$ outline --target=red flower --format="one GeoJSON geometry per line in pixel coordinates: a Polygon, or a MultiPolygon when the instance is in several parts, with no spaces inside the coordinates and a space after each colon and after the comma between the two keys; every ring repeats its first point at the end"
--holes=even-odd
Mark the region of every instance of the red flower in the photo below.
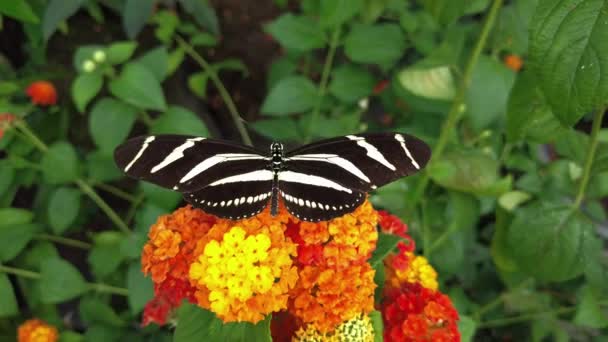
{"type": "Polygon", "coordinates": [[[169,276],[161,283],[157,283],[154,288],[155,296],[151,301],[147,303],[144,309],[142,321],[142,326],[145,326],[153,322],[161,326],[166,324],[169,316],[181,303],[185,299],[192,303],[196,303],[196,299],[194,295],[194,289],[187,280],[183,280],[169,276]]]}
{"type": "Polygon", "coordinates": [[[456,310],[448,297],[442,293],[424,287],[416,283],[404,283],[401,288],[388,290],[385,295],[382,311],[384,326],[384,341],[444,341],[448,342],[455,341],[460,341],[460,335],[458,331],[457,324],[459,318],[456,310]]]}
{"type": "Polygon", "coordinates": [[[286,311],[281,311],[273,314],[272,317],[270,327],[273,342],[291,342],[294,335],[298,327],[297,326],[296,318],[292,315],[286,311]]]}
{"type": "Polygon", "coordinates": [[[397,216],[390,214],[382,210],[378,211],[379,217],[379,225],[382,231],[382,232],[397,235],[403,238],[407,241],[407,244],[400,242],[399,247],[400,251],[403,249],[410,252],[415,250],[415,242],[408,233],[408,226],[403,222],[397,216]]]}
{"type": "Polygon", "coordinates": [[[0,140],[3,136],[5,131],[9,128],[10,128],[11,124],[15,119],[15,115],[8,113],[3,113],[1,114],[0,115],[0,140]]]}
{"type": "Polygon", "coordinates": [[[53,84],[47,81],[36,81],[31,83],[26,90],[27,95],[30,97],[33,104],[42,105],[42,106],[55,104],[57,101],[57,92],[53,84]]]}

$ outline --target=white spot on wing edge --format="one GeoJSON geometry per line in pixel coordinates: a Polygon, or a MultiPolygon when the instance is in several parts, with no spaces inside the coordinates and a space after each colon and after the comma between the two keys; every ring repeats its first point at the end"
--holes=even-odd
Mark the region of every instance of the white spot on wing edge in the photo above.
{"type": "Polygon", "coordinates": [[[127,172],[137,160],[141,157],[143,153],[147,148],[150,143],[155,140],[155,136],[150,136],[145,139],[143,144],[141,148],[136,155],[131,161],[125,168],[124,171],[127,172]]]}
{"type": "Polygon", "coordinates": [[[382,164],[388,168],[394,171],[396,170],[396,167],[388,161],[376,147],[366,141],[365,138],[359,137],[353,135],[349,135],[345,137],[351,140],[357,141],[357,145],[363,147],[367,152],[367,156],[373,159],[382,164]]]}
{"type": "Polygon", "coordinates": [[[399,142],[401,146],[404,150],[406,154],[411,161],[411,162],[416,169],[420,169],[420,167],[411,154],[409,150],[406,146],[405,142],[405,138],[400,134],[395,134],[395,139],[399,142]]]}

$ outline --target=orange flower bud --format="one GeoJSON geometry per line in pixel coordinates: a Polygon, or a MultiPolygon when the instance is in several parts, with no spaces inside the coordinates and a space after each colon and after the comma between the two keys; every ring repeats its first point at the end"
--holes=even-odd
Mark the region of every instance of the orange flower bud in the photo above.
{"type": "Polygon", "coordinates": [[[30,97],[33,104],[42,105],[42,106],[55,104],[57,101],[57,92],[53,84],[47,81],[37,81],[30,84],[26,90],[27,95],[30,97]]]}
{"type": "Polygon", "coordinates": [[[516,72],[518,72],[523,66],[523,60],[518,55],[512,54],[510,54],[504,57],[504,64],[509,68],[516,72]]]}

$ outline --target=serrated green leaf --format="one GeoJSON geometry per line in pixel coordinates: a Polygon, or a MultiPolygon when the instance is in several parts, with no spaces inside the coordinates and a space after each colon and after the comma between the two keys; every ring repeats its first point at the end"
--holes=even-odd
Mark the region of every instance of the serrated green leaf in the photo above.
{"type": "Polygon", "coordinates": [[[143,0],[126,0],[122,15],[122,21],[124,29],[130,39],[134,39],[143,28],[152,14],[155,5],[155,1],[143,0]]]}
{"type": "Polygon", "coordinates": [[[305,16],[297,16],[290,13],[282,15],[271,23],[265,26],[265,30],[273,36],[280,44],[288,49],[298,51],[308,51],[324,47],[326,43],[326,36],[322,30],[313,19],[305,16]]]}
{"type": "Polygon", "coordinates": [[[566,125],[572,125],[588,112],[606,107],[608,95],[608,47],[605,43],[608,39],[608,3],[603,0],[541,0],[536,8],[530,27],[530,65],[538,77],[541,88],[556,117],[566,125]]]}
{"type": "Polygon", "coordinates": [[[0,262],[3,262],[11,260],[18,255],[32,238],[36,232],[41,230],[40,226],[36,224],[16,224],[4,225],[0,223],[0,262]]]}
{"type": "Polygon", "coordinates": [[[84,1],[85,0],[51,0],[47,3],[42,22],[42,31],[45,40],[48,40],[60,24],[62,22],[74,14],[80,8],[84,1]]]}
{"type": "Polygon", "coordinates": [[[320,2],[320,14],[319,18],[321,26],[326,27],[334,27],[340,25],[362,11],[364,3],[364,0],[326,0],[320,2]]]}
{"type": "Polygon", "coordinates": [[[508,229],[508,244],[519,269],[531,276],[543,281],[563,281],[574,278],[582,273],[586,262],[584,252],[595,238],[593,224],[580,214],[569,207],[547,201],[530,203],[516,212],[516,216],[508,229]]]}
{"type": "Polygon", "coordinates": [[[0,273],[0,301],[3,305],[0,305],[0,317],[8,317],[17,315],[19,312],[16,299],[11,282],[9,281],[8,276],[4,273],[0,273]]]}
{"type": "Polygon", "coordinates": [[[166,109],[166,104],[163,92],[161,88],[160,83],[156,75],[149,70],[145,65],[138,63],[132,62],[125,65],[120,75],[110,83],[110,92],[120,99],[139,108],[157,110],[161,111],[166,109]]]}
{"type": "Polygon", "coordinates": [[[178,324],[175,332],[173,342],[196,341],[220,341],[243,342],[271,342],[270,329],[270,316],[255,325],[247,322],[233,323],[224,323],[211,312],[189,303],[183,303],[178,310],[178,324]]]}
{"type": "Polygon", "coordinates": [[[135,315],[142,311],[147,302],[154,297],[153,281],[149,277],[145,277],[141,270],[141,266],[139,262],[134,262],[129,267],[127,275],[127,288],[129,293],[128,300],[131,313],[135,315]]]}
{"type": "Polygon", "coordinates": [[[113,43],[106,48],[107,59],[108,63],[114,65],[123,63],[129,60],[129,59],[133,54],[137,46],[137,43],[132,41],[122,41],[113,43]]]}
{"type": "Polygon", "coordinates": [[[77,217],[80,207],[80,192],[74,188],[60,187],[51,196],[47,212],[49,224],[55,234],[60,235],[68,228],[70,227],[77,217]]]}
{"type": "Polygon", "coordinates": [[[150,129],[151,133],[156,134],[173,134],[192,135],[204,137],[207,137],[209,133],[205,124],[196,114],[185,108],[177,106],[170,106],[168,110],[156,119],[150,129]]]}
{"type": "Polygon", "coordinates": [[[365,97],[370,95],[375,85],[375,80],[371,73],[364,69],[350,64],[346,64],[336,68],[333,73],[329,88],[330,93],[342,101],[348,103],[355,103],[365,97]]]}
{"type": "Polygon", "coordinates": [[[73,146],[68,142],[62,140],[51,145],[47,152],[44,155],[41,161],[41,167],[45,181],[51,184],[59,184],[71,182],[78,178],[79,168],[77,156],[73,146]]]}
{"type": "Polygon", "coordinates": [[[79,112],[84,112],[89,101],[95,97],[100,90],[103,84],[103,78],[101,74],[93,72],[88,73],[83,73],[79,74],[72,84],[71,93],[72,91],[72,97],[79,112]]]}
{"type": "Polygon", "coordinates": [[[41,298],[42,302],[52,304],[60,303],[76,297],[86,292],[88,288],[84,279],[77,269],[71,264],[60,258],[51,258],[43,261],[41,265],[41,275],[39,283],[41,298]]]}
{"type": "Polygon", "coordinates": [[[112,155],[115,148],[127,138],[137,117],[137,110],[132,106],[128,104],[112,98],[103,98],[97,102],[92,109],[89,118],[89,131],[94,142],[98,147],[100,152],[108,155],[112,155]]]}
{"type": "Polygon", "coordinates": [[[405,36],[399,25],[391,24],[378,24],[370,25],[360,24],[353,27],[346,37],[344,43],[344,49],[347,56],[354,61],[360,63],[378,64],[382,66],[389,66],[395,63],[404,54],[406,47],[406,41],[405,36]]]}
{"type": "Polygon", "coordinates": [[[265,114],[277,116],[303,112],[313,108],[318,100],[318,94],[317,89],[313,83],[307,78],[300,76],[290,76],[279,81],[270,91],[262,105],[261,112],[265,114]]]}
{"type": "Polygon", "coordinates": [[[14,0],[12,1],[6,1],[0,4],[0,14],[2,14],[16,19],[25,22],[36,24],[39,22],[39,18],[34,12],[29,4],[24,0],[14,0]]]}

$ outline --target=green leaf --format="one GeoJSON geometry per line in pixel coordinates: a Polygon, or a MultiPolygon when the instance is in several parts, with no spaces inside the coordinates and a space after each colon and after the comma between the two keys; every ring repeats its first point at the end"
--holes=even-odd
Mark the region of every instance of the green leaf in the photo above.
{"type": "Polygon", "coordinates": [[[12,166],[7,160],[5,160],[0,162],[0,198],[6,195],[8,191],[13,183],[16,174],[16,170],[12,166]]]}
{"type": "Polygon", "coordinates": [[[81,299],[79,303],[79,313],[81,318],[87,325],[102,324],[107,326],[118,327],[125,326],[125,321],[119,316],[116,313],[111,306],[103,302],[100,298],[90,297],[86,297],[81,299]]]}
{"type": "Polygon", "coordinates": [[[270,67],[267,78],[267,87],[270,89],[274,87],[274,85],[282,79],[286,78],[296,72],[298,66],[297,61],[289,56],[283,56],[273,61],[270,67]]]}
{"type": "Polygon", "coordinates": [[[31,222],[33,218],[34,214],[30,211],[25,209],[17,208],[0,208],[0,225],[11,225],[26,224],[31,222]]]}
{"type": "Polygon", "coordinates": [[[138,59],[136,62],[146,67],[156,78],[158,82],[162,82],[168,74],[169,60],[169,56],[167,50],[163,45],[149,51],[138,59]]]}
{"type": "Polygon", "coordinates": [[[113,155],[109,155],[105,152],[95,151],[94,152],[88,153],[86,162],[88,179],[92,182],[106,182],[116,180],[122,178],[124,174],[116,165],[113,159],[113,155]]]}
{"type": "Polygon", "coordinates": [[[161,208],[171,211],[178,205],[182,198],[182,195],[178,192],[166,189],[151,183],[147,182],[140,183],[144,195],[147,200],[161,208]]]}
{"type": "Polygon", "coordinates": [[[224,323],[211,312],[189,303],[183,303],[178,310],[178,324],[174,336],[173,342],[198,341],[216,341],[247,342],[271,342],[270,329],[270,315],[264,320],[254,325],[246,322],[234,323],[224,323]]]}
{"type": "Polygon", "coordinates": [[[427,11],[436,19],[438,23],[447,26],[455,21],[464,14],[471,1],[459,0],[423,0],[424,5],[427,11]]]}
{"type": "Polygon", "coordinates": [[[379,233],[376,248],[372,254],[371,258],[369,259],[369,263],[374,269],[380,265],[381,265],[386,256],[392,252],[396,247],[398,243],[404,239],[396,235],[383,233],[379,233]]]}
{"type": "Polygon", "coordinates": [[[19,310],[13,288],[10,281],[8,277],[5,273],[0,273],[0,301],[3,305],[0,305],[0,317],[5,317],[14,316],[18,314],[19,310]]]}
{"type": "Polygon", "coordinates": [[[515,80],[515,73],[498,61],[490,57],[484,56],[480,56],[479,60],[472,72],[471,83],[466,96],[466,115],[470,122],[473,129],[478,132],[490,126],[503,117],[506,110],[506,105],[510,90],[515,80]]]}
{"type": "Polygon", "coordinates": [[[132,55],[137,47],[137,43],[132,41],[121,41],[110,44],[106,50],[107,60],[111,65],[115,65],[123,63],[129,60],[132,55]]]}
{"type": "Polygon", "coordinates": [[[608,2],[601,0],[541,0],[536,8],[530,27],[530,65],[539,78],[540,87],[557,118],[566,125],[573,125],[586,113],[606,106],[608,95],[608,47],[605,43],[608,39],[608,2]]]}
{"type": "Polygon", "coordinates": [[[158,26],[155,31],[155,35],[159,40],[168,45],[171,41],[174,34],[179,24],[179,20],[178,16],[174,13],[168,10],[159,10],[154,15],[153,20],[158,26]]]}
{"type": "Polygon", "coordinates": [[[192,135],[204,137],[209,135],[207,128],[202,119],[188,109],[177,106],[170,106],[168,110],[156,119],[150,129],[151,133],[156,134],[173,134],[192,135]]]}
{"type": "Polygon", "coordinates": [[[19,254],[33,237],[35,233],[42,228],[36,224],[15,224],[5,225],[0,223],[0,262],[3,262],[11,260],[19,254]]]}
{"type": "Polygon", "coordinates": [[[509,96],[507,107],[506,126],[506,134],[508,142],[514,142],[528,138],[533,141],[540,143],[547,143],[561,140],[560,136],[564,134],[565,130],[561,123],[556,119],[537,86],[534,74],[526,70],[517,77],[517,78],[509,96]]]}
{"type": "Polygon", "coordinates": [[[62,342],[83,342],[84,340],[84,336],[78,333],[71,331],[67,330],[69,331],[64,331],[60,332],[60,336],[59,341],[62,342]]]}
{"type": "Polygon", "coordinates": [[[477,329],[477,322],[470,317],[465,315],[461,314],[459,318],[458,325],[458,330],[461,335],[461,342],[469,342],[473,341],[474,336],[477,329]]]}
{"type": "Polygon", "coordinates": [[[98,101],[92,109],[89,118],[89,131],[94,142],[98,147],[101,152],[111,156],[115,148],[127,138],[137,117],[137,112],[135,108],[123,102],[110,98],[105,98],[98,101]]]}
{"type": "Polygon", "coordinates": [[[105,52],[106,48],[101,45],[82,45],[84,46],[79,46],[74,54],[73,63],[75,69],[80,73],[87,73],[89,72],[84,70],[84,65],[85,61],[90,60],[88,61],[93,61],[93,57],[96,52],[100,51],[105,52]]]}
{"type": "Polygon", "coordinates": [[[123,233],[107,231],[95,235],[94,240],[94,245],[87,259],[91,267],[93,273],[97,279],[102,279],[109,275],[117,269],[125,258],[121,253],[119,253],[121,241],[125,239],[125,235],[123,233]]]}
{"type": "Polygon", "coordinates": [[[278,116],[302,112],[312,109],[318,100],[318,94],[316,86],[307,78],[300,76],[290,76],[279,81],[270,91],[262,105],[261,112],[265,114],[278,116]]]}
{"type": "Polygon", "coordinates": [[[145,0],[126,0],[122,15],[122,21],[124,29],[130,39],[134,39],[143,28],[152,14],[155,5],[155,1],[145,0]]]}
{"type": "Polygon", "coordinates": [[[206,32],[199,32],[192,36],[190,40],[190,44],[194,46],[216,46],[218,42],[217,38],[211,34],[206,32]]]}
{"type": "Polygon", "coordinates": [[[597,296],[590,286],[584,286],[581,291],[579,300],[578,301],[577,310],[573,321],[576,324],[596,329],[601,329],[608,326],[608,317],[604,312],[599,303],[601,301],[601,297],[597,296]]]}
{"type": "Polygon", "coordinates": [[[452,74],[448,66],[439,66],[431,68],[427,68],[409,67],[402,70],[397,76],[401,86],[413,94],[421,97],[440,100],[451,100],[455,94],[455,86],[452,74]]]}
{"type": "Polygon", "coordinates": [[[0,81],[0,95],[4,96],[13,94],[21,89],[20,85],[16,82],[8,81],[0,81]]]}
{"type": "Polygon", "coordinates": [[[0,4],[0,14],[2,14],[16,19],[25,22],[36,24],[39,22],[39,19],[30,6],[25,0],[14,0],[10,1],[5,1],[0,4]]]}
{"type": "Polygon", "coordinates": [[[101,89],[103,82],[103,78],[101,74],[93,72],[88,73],[83,73],[79,74],[72,84],[71,90],[73,99],[77,108],[79,112],[84,112],[89,101],[94,98],[101,89]]]}
{"type": "Polygon", "coordinates": [[[546,201],[535,202],[517,211],[516,216],[509,228],[508,235],[508,242],[514,258],[520,270],[543,281],[563,281],[574,278],[583,272],[586,259],[583,254],[595,238],[593,224],[572,208],[546,201]]]}
{"type": "Polygon", "coordinates": [[[406,38],[398,24],[382,24],[368,25],[360,24],[353,27],[345,39],[344,46],[346,55],[355,62],[363,63],[376,64],[383,66],[390,66],[400,59],[404,53],[406,48],[406,38]]]}
{"type": "Polygon", "coordinates": [[[267,137],[281,141],[293,140],[297,140],[300,138],[298,125],[295,120],[287,117],[283,117],[285,118],[281,118],[262,120],[258,120],[252,123],[252,127],[259,133],[267,137]]]}
{"type": "Polygon", "coordinates": [[[139,262],[134,262],[129,267],[127,275],[127,288],[129,293],[128,300],[131,313],[135,315],[142,311],[147,302],[153,298],[154,292],[152,280],[148,277],[144,276],[141,270],[141,266],[139,262]]]}
{"type": "Polygon", "coordinates": [[[42,302],[52,304],[63,302],[76,297],[87,291],[88,287],[84,279],[77,269],[71,264],[60,258],[52,258],[43,261],[41,265],[41,276],[39,283],[41,298],[42,302]]]}
{"type": "Polygon", "coordinates": [[[60,24],[62,22],[77,12],[85,0],[50,0],[46,6],[42,22],[42,31],[45,40],[48,40],[60,24]]]}
{"type": "Polygon", "coordinates": [[[140,63],[131,62],[125,65],[119,77],[111,81],[110,86],[110,92],[114,95],[122,100],[139,108],[157,110],[161,111],[166,109],[166,103],[158,78],[146,66],[140,63]]]}
{"type": "Polygon", "coordinates": [[[383,342],[383,327],[384,329],[382,315],[379,311],[375,310],[369,313],[369,314],[374,332],[374,342],[383,342]]]}
{"type": "Polygon", "coordinates": [[[210,6],[207,0],[180,0],[183,6],[186,11],[193,15],[198,24],[212,32],[213,34],[218,35],[220,34],[220,29],[216,12],[212,6],[210,6]]]}
{"type": "Polygon", "coordinates": [[[324,33],[314,20],[308,17],[302,16],[296,16],[290,13],[282,15],[271,23],[265,26],[265,30],[269,33],[283,46],[290,50],[301,51],[308,51],[324,47],[326,43],[326,37],[324,33]]]}
{"type": "Polygon", "coordinates": [[[51,196],[47,212],[49,224],[55,234],[60,235],[68,228],[71,226],[76,219],[80,208],[80,192],[74,188],[60,187],[51,196]]]}
{"type": "Polygon", "coordinates": [[[191,91],[196,95],[204,99],[206,98],[207,85],[209,78],[209,74],[206,72],[199,72],[193,74],[188,77],[188,86],[191,91]]]}
{"type": "Polygon", "coordinates": [[[334,27],[342,24],[363,10],[364,0],[326,0],[321,2],[320,11],[320,16],[319,18],[321,26],[326,27],[334,27]]]}
{"type": "Polygon", "coordinates": [[[531,198],[531,195],[525,192],[515,190],[517,191],[510,191],[503,194],[499,197],[498,201],[499,205],[508,211],[512,211],[516,208],[521,204],[525,202],[531,198]]]}
{"type": "Polygon", "coordinates": [[[364,69],[351,64],[346,64],[334,69],[329,88],[330,93],[342,101],[348,103],[355,103],[365,97],[370,95],[373,89],[375,82],[374,78],[371,73],[364,69]]]}
{"type": "Polygon", "coordinates": [[[51,184],[59,184],[71,182],[78,178],[79,168],[76,152],[70,143],[63,141],[59,141],[51,145],[49,149],[44,155],[41,161],[41,167],[45,181],[51,184]]]}

